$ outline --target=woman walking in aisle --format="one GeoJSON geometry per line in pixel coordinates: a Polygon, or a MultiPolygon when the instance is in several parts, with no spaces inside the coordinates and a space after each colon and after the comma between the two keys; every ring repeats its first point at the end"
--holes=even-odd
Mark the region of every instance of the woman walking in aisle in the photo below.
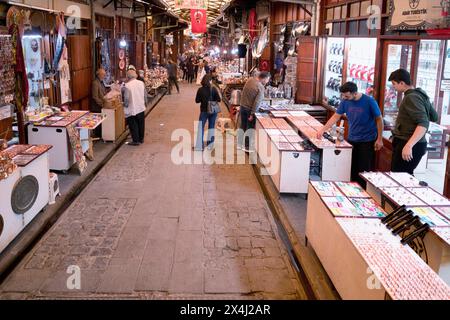
{"type": "Polygon", "coordinates": [[[217,117],[217,113],[208,113],[208,105],[210,101],[220,103],[221,99],[219,93],[216,88],[211,85],[211,81],[212,79],[210,75],[206,75],[201,82],[202,87],[198,90],[196,98],[196,103],[200,103],[200,108],[199,125],[196,144],[193,149],[196,151],[203,151],[204,145],[204,129],[207,121],[208,123],[208,131],[207,146],[211,151],[214,147],[215,135],[214,137],[215,124],[217,117]]]}

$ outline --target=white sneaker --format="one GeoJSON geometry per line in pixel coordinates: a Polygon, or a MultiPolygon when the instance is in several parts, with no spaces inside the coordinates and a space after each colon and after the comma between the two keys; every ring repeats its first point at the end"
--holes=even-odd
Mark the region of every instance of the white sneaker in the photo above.
{"type": "Polygon", "coordinates": [[[255,151],[256,150],[245,149],[247,148],[242,148],[243,151],[247,153],[254,153],[255,151]]]}

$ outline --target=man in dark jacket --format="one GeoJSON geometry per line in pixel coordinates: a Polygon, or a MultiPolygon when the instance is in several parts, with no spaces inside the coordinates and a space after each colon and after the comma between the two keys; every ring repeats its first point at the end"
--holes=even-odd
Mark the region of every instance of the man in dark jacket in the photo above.
{"type": "Polygon", "coordinates": [[[427,144],[425,136],[428,130],[430,121],[435,123],[439,118],[431,103],[429,98],[425,92],[419,88],[415,89],[412,85],[411,77],[408,71],[402,69],[398,69],[391,74],[389,78],[395,90],[405,95],[401,103],[393,132],[393,151],[391,169],[394,172],[406,172],[412,175],[426,152],[427,144]]]}
{"type": "Polygon", "coordinates": [[[169,60],[167,65],[166,68],[168,73],[168,77],[169,85],[168,84],[169,90],[169,95],[171,94],[172,88],[172,84],[174,84],[176,86],[178,94],[180,91],[178,83],[178,67],[176,63],[175,63],[171,60],[169,60]]]}

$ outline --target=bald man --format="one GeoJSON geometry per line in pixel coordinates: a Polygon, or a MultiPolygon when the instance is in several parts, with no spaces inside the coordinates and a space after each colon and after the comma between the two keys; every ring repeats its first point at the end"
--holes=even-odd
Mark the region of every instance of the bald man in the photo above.
{"type": "Polygon", "coordinates": [[[92,86],[92,96],[93,102],[91,106],[91,112],[97,113],[101,113],[105,103],[105,99],[104,98],[107,93],[107,89],[104,84],[104,80],[106,76],[106,71],[101,68],[97,70],[96,75],[96,79],[93,81],[92,86]]]}
{"type": "MultiPolygon", "coordinates": [[[[90,111],[94,113],[101,113],[103,108],[105,104],[105,97],[108,91],[104,84],[104,80],[107,74],[104,69],[101,68],[96,71],[96,78],[92,84],[92,101],[90,111]]],[[[100,124],[93,132],[94,137],[100,138],[102,135],[102,127],[100,124]]]]}

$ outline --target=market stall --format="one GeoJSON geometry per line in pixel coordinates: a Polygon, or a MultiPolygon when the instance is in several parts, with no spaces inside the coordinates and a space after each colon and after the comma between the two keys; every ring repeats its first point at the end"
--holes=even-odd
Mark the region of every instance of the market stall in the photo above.
{"type": "Polygon", "coordinates": [[[78,164],[81,173],[86,166],[84,154],[90,152],[92,157],[92,142],[90,139],[90,130],[93,130],[104,121],[103,116],[98,114],[92,114],[86,111],[72,111],[57,113],[40,121],[34,122],[28,126],[28,135],[29,143],[34,144],[48,144],[54,146],[49,155],[50,161],[50,169],[64,172],[70,169],[74,163],[78,164]]]}
{"type": "Polygon", "coordinates": [[[303,139],[289,125],[284,119],[275,119],[266,114],[257,114],[256,130],[258,134],[257,151],[261,162],[265,165],[266,169],[277,189],[281,193],[307,193],[307,187],[309,179],[310,167],[310,162],[312,149],[305,148],[303,139]]]}
{"type": "Polygon", "coordinates": [[[431,188],[426,186],[413,176],[406,173],[380,172],[367,172],[361,174],[361,177],[367,181],[367,192],[377,203],[387,211],[392,211],[400,206],[405,205],[407,209],[411,209],[422,221],[430,226],[430,232],[426,233],[423,239],[423,247],[420,253],[434,271],[436,271],[446,282],[450,284],[450,231],[450,201],[446,198],[431,188]]]}
{"type": "Polygon", "coordinates": [[[168,78],[167,69],[160,66],[155,67],[150,69],[147,68],[145,71],[145,83],[147,91],[150,97],[154,97],[158,95],[161,91],[167,88],[168,82],[168,78]]]}
{"type": "Polygon", "coordinates": [[[323,127],[321,123],[304,111],[271,110],[269,114],[257,114],[256,132],[259,134],[257,150],[259,157],[264,161],[272,161],[278,169],[271,176],[279,192],[302,193],[307,193],[307,186],[310,176],[317,176],[320,180],[329,181],[350,181],[352,146],[344,140],[328,135],[321,139],[317,139],[317,130],[323,127]],[[280,182],[288,177],[290,182],[285,186],[280,182]],[[264,144],[269,140],[269,147],[264,144]]]}
{"type": "Polygon", "coordinates": [[[311,182],[309,186],[309,195],[306,226],[307,244],[313,248],[334,285],[343,299],[360,299],[427,300],[450,300],[450,288],[414,251],[411,247],[404,243],[405,238],[394,234],[387,227],[383,219],[387,213],[380,207],[358,185],[345,183],[323,182],[311,182]]]}
{"type": "Polygon", "coordinates": [[[0,201],[0,252],[34,219],[49,202],[49,153],[52,147],[48,145],[16,145],[0,152],[0,193],[2,196],[2,201],[0,201]]]}

